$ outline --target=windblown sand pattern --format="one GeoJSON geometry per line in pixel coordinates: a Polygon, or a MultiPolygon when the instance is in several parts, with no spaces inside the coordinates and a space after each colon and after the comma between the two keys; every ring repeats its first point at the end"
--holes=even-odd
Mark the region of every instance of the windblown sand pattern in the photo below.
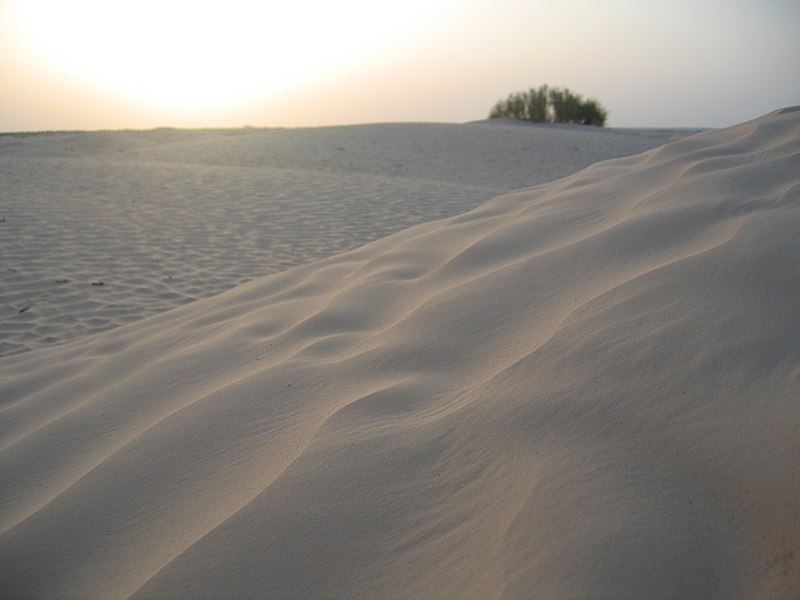
{"type": "Polygon", "coordinates": [[[638,134],[484,123],[464,125],[376,125],[314,129],[181,131],[166,129],[144,132],[94,133],[0,136],[0,220],[0,326],[0,355],[13,354],[112,328],[229,289],[239,283],[348,250],[416,224],[464,212],[500,193],[564,176],[604,158],[633,154],[664,142],[656,133],[638,134]]]}
{"type": "Polygon", "coordinates": [[[726,130],[698,134],[631,157],[602,162],[563,179],[498,197],[464,214],[413,227],[363,247],[256,280],[127,326],[0,360],[0,491],[0,589],[10,597],[539,598],[797,598],[800,583],[800,111],[787,109],[726,130]]]}

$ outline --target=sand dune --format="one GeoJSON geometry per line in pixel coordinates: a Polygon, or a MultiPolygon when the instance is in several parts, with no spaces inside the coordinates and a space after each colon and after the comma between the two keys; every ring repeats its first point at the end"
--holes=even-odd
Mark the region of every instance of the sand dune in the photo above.
{"type": "Polygon", "coordinates": [[[373,125],[311,129],[172,130],[0,136],[0,219],[0,333],[0,357],[52,345],[119,326],[231,288],[245,281],[349,250],[413,225],[464,212],[503,192],[556,179],[598,161],[639,152],[664,142],[657,132],[619,133],[592,128],[530,127],[491,123],[460,125],[422,124],[373,125]]]}
{"type": "Polygon", "coordinates": [[[800,241],[800,109],[786,109],[726,130],[697,134],[635,156],[601,162],[566,178],[499,196],[467,213],[419,225],[356,249],[253,281],[129,325],[0,360],[0,490],[0,590],[12,597],[598,598],[792,598],[800,595],[800,241]]]}

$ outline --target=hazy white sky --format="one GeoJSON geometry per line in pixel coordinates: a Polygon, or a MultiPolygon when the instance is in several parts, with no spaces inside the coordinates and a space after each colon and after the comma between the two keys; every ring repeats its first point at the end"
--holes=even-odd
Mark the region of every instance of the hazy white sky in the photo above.
{"type": "Polygon", "coordinates": [[[558,85],[600,100],[610,113],[609,126],[717,127],[733,124],[800,101],[800,0],[402,0],[278,0],[0,0],[0,131],[55,129],[143,128],[158,126],[307,126],[384,121],[466,121],[485,118],[494,102],[509,93],[545,83],[558,85]]]}

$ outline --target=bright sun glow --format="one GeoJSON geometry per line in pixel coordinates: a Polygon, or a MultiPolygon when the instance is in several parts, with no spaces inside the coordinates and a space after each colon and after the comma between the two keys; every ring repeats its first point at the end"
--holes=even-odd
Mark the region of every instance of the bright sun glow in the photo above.
{"type": "Polygon", "coordinates": [[[12,0],[7,6],[13,29],[33,58],[66,77],[151,105],[191,112],[220,108],[282,93],[289,88],[343,72],[414,44],[444,16],[447,3],[428,0],[404,0],[403,5],[375,0],[299,1],[289,2],[230,0],[208,2],[200,0],[12,0]]]}

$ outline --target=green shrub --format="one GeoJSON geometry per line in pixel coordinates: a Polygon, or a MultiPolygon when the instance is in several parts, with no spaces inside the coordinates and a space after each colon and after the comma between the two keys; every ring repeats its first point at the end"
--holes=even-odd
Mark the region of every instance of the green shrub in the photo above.
{"type": "Polygon", "coordinates": [[[549,122],[562,123],[574,123],[599,126],[604,126],[608,114],[606,109],[595,99],[584,100],[582,96],[566,88],[549,88],[546,84],[536,88],[532,88],[526,92],[516,92],[511,94],[505,99],[498,101],[490,112],[489,118],[496,118],[505,117],[529,121],[537,123],[549,122]]]}

